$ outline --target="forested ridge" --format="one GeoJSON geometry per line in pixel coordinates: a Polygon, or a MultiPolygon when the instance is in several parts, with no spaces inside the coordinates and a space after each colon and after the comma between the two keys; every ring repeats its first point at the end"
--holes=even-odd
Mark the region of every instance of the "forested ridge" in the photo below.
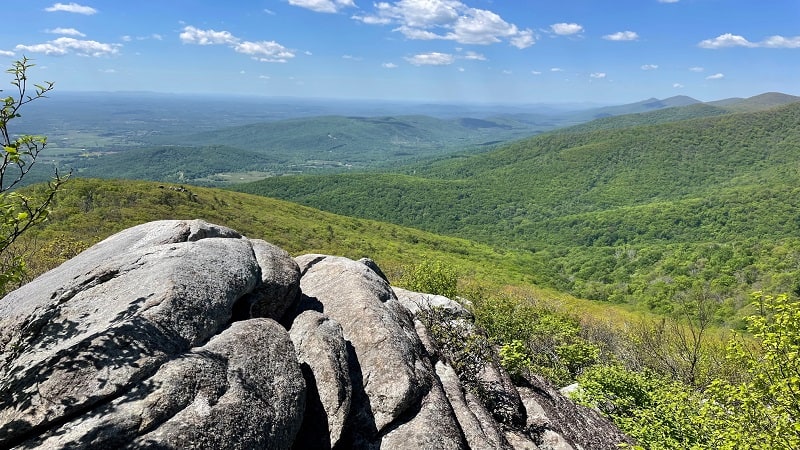
{"type": "Polygon", "coordinates": [[[271,178],[236,188],[243,191],[287,199],[342,214],[377,219],[529,252],[548,270],[535,276],[542,282],[587,298],[641,304],[662,312],[672,308],[666,298],[680,290],[711,290],[729,304],[721,320],[746,304],[746,293],[760,287],[782,292],[797,289],[798,270],[797,205],[798,157],[800,153],[800,104],[796,103],[764,111],[720,115],[629,127],[608,126],[614,121],[631,122],[630,116],[607,119],[601,129],[587,131],[584,125],[519,141],[485,154],[451,157],[402,169],[403,174],[373,174],[271,178]],[[774,255],[786,255],[791,262],[776,263],[774,255]]]}

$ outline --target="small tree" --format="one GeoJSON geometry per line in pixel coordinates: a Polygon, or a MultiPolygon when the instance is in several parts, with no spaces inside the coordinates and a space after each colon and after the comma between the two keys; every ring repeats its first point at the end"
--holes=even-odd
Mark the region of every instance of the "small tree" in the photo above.
{"type": "Polygon", "coordinates": [[[0,98],[2,105],[0,112],[0,137],[3,149],[0,164],[0,256],[3,261],[0,265],[0,293],[4,293],[9,284],[21,280],[26,266],[20,255],[9,254],[9,248],[19,236],[31,227],[46,220],[48,208],[60,186],[65,182],[68,176],[61,176],[56,169],[54,177],[43,190],[34,196],[24,195],[14,190],[31,170],[47,142],[46,137],[31,135],[13,135],[9,130],[9,123],[20,116],[21,108],[31,102],[45,97],[53,88],[53,83],[33,84],[32,93],[28,79],[28,72],[34,65],[27,57],[14,62],[6,72],[11,75],[14,88],[9,96],[0,98]]]}
{"type": "Polygon", "coordinates": [[[457,295],[458,276],[455,270],[444,264],[440,261],[433,262],[426,260],[408,269],[401,278],[400,283],[402,286],[410,290],[429,294],[446,296],[451,299],[455,299],[457,295]]]}

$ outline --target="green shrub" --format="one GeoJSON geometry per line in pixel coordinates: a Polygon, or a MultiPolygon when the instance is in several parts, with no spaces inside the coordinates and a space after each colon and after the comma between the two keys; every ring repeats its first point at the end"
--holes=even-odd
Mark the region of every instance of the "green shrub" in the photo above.
{"type": "Polygon", "coordinates": [[[440,261],[424,261],[411,267],[404,272],[398,283],[407,289],[418,292],[444,296],[453,299],[457,296],[458,276],[455,270],[440,261]]]}

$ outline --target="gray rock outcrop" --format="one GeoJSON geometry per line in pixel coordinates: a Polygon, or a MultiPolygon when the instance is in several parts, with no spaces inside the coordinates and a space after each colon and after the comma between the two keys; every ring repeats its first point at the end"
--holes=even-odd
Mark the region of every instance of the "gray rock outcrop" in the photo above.
{"type": "Polygon", "coordinates": [[[450,299],[393,289],[374,261],[308,254],[295,259],[276,246],[257,239],[249,239],[228,228],[195,220],[150,222],[116,234],[0,300],[0,448],[268,448],[272,449],[355,448],[369,449],[488,448],[596,448],[598,438],[611,447],[625,436],[595,431],[610,425],[590,410],[569,410],[571,403],[547,385],[531,384],[519,391],[496,361],[487,360],[475,374],[489,389],[476,392],[464,383],[419,316],[440,308],[464,333],[476,333],[469,311],[450,299]],[[499,406],[481,397],[487,394],[505,402],[499,406]]]}

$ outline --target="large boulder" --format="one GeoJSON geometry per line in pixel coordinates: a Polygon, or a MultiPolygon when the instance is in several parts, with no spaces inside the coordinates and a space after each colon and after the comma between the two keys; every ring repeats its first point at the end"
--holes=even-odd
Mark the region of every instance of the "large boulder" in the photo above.
{"type": "Polygon", "coordinates": [[[291,448],[303,418],[305,386],[299,365],[294,358],[294,349],[283,328],[270,319],[253,319],[235,323],[207,343],[163,364],[155,374],[132,387],[117,398],[86,413],[24,444],[44,448],[116,448],[126,446],[155,448],[291,448]]]}
{"type": "Polygon", "coordinates": [[[71,260],[6,296],[0,304],[0,447],[36,437],[56,425],[71,421],[128,393],[134,386],[152,376],[166,363],[207,342],[230,324],[237,302],[251,296],[263,283],[261,270],[251,242],[232,230],[198,221],[159,221],[128,229],[99,243],[71,260]]]}
{"type": "Polygon", "coordinates": [[[535,430],[539,435],[540,447],[544,450],[592,449],[603,450],[613,450],[625,445],[634,445],[633,441],[619,430],[614,424],[594,410],[577,404],[566,397],[540,376],[531,376],[526,379],[518,389],[527,411],[529,429],[535,430]]]}
{"type": "Polygon", "coordinates": [[[349,356],[350,372],[354,390],[352,412],[349,422],[349,445],[359,447],[402,446],[402,448],[432,448],[437,447],[459,448],[464,439],[433,369],[430,358],[416,333],[411,314],[401,305],[385,278],[365,264],[345,258],[321,255],[305,255],[297,258],[302,274],[300,285],[303,295],[301,309],[318,310],[341,325],[344,337],[352,349],[349,356]],[[426,420],[415,420],[418,416],[426,420]]]}

